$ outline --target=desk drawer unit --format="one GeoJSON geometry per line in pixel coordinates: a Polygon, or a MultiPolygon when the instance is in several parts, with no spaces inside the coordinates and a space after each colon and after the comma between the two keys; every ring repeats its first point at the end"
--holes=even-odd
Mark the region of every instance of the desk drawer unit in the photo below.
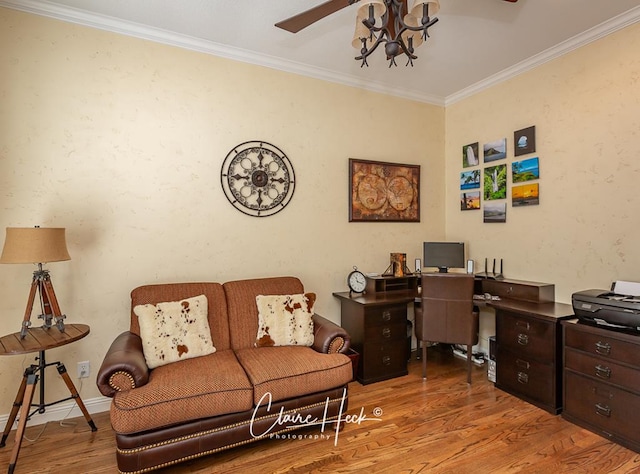
{"type": "Polygon", "coordinates": [[[547,404],[554,399],[554,394],[555,386],[553,382],[555,376],[553,364],[541,362],[531,358],[522,356],[506,349],[502,349],[498,353],[496,364],[500,371],[500,388],[511,393],[525,394],[529,401],[535,401],[541,404],[547,404]]]}
{"type": "Polygon", "coordinates": [[[619,333],[606,329],[584,325],[574,321],[563,323],[564,335],[564,408],[563,417],[604,437],[636,451],[640,453],[640,362],[640,336],[619,333]]]}
{"type": "Polygon", "coordinates": [[[554,320],[543,320],[515,312],[498,309],[496,313],[496,339],[497,343],[496,370],[496,386],[553,414],[559,413],[562,407],[561,384],[561,364],[558,359],[561,352],[561,342],[559,324],[554,320]]]}
{"type": "Polygon", "coordinates": [[[403,331],[406,333],[406,305],[384,305],[382,306],[370,306],[365,309],[365,327],[370,328],[382,328],[400,325],[404,327],[403,331]]]}
{"type": "Polygon", "coordinates": [[[566,326],[565,341],[565,347],[573,348],[587,354],[591,354],[604,360],[614,361],[628,364],[634,367],[640,367],[640,342],[635,339],[639,336],[632,336],[600,328],[582,325],[573,324],[566,326]],[[622,337],[631,338],[631,340],[620,339],[622,337]]]}
{"type": "Polygon", "coordinates": [[[555,292],[555,288],[553,284],[530,282],[526,282],[514,280],[482,280],[480,293],[489,293],[494,296],[499,296],[502,298],[541,303],[539,302],[550,302],[554,301],[555,292]]]}
{"type": "Polygon", "coordinates": [[[363,384],[407,374],[406,339],[407,330],[406,305],[368,306],[364,311],[364,330],[363,359],[361,379],[363,384]]]}
{"type": "Polygon", "coordinates": [[[362,385],[401,376],[407,374],[407,306],[406,302],[383,304],[361,304],[356,301],[342,299],[342,326],[349,332],[353,349],[360,353],[360,361],[357,371],[356,378],[362,385]]]}
{"type": "Polygon", "coordinates": [[[364,350],[361,379],[363,384],[369,383],[407,374],[407,354],[405,344],[401,344],[385,342],[385,343],[366,342],[364,346],[364,350]]]}
{"type": "Polygon", "coordinates": [[[555,335],[555,325],[545,321],[540,321],[524,316],[512,313],[499,312],[498,317],[502,319],[499,325],[501,330],[499,337],[500,345],[511,350],[527,360],[531,359],[541,361],[539,362],[553,363],[555,354],[553,344],[548,343],[555,335]]]}
{"type": "Polygon", "coordinates": [[[570,347],[565,347],[565,368],[577,373],[583,374],[626,389],[632,390],[640,388],[640,371],[636,368],[617,363],[609,359],[593,356],[576,350],[570,347]]]}

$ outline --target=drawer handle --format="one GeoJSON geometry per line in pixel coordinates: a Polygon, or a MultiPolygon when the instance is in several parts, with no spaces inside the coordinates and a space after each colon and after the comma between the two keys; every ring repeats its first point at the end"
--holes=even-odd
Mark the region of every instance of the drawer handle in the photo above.
{"type": "Polygon", "coordinates": [[[611,369],[608,367],[603,366],[599,365],[595,365],[595,375],[600,378],[607,379],[609,379],[611,375],[611,369]]]}
{"type": "Polygon", "coordinates": [[[611,349],[611,345],[607,343],[604,343],[600,341],[598,341],[595,345],[595,349],[596,353],[603,355],[610,355],[611,349]]]}
{"type": "Polygon", "coordinates": [[[391,364],[391,358],[388,356],[384,356],[382,359],[382,361],[383,365],[387,366],[391,364]]]}
{"type": "Polygon", "coordinates": [[[391,312],[387,310],[384,310],[382,314],[382,319],[385,321],[390,321],[391,319],[391,312]]]}
{"type": "Polygon", "coordinates": [[[523,328],[528,331],[530,328],[530,326],[528,322],[524,321],[516,321],[516,326],[523,328]]]}
{"type": "Polygon", "coordinates": [[[597,403],[595,406],[595,410],[596,414],[607,417],[611,417],[611,410],[609,406],[600,404],[601,403],[597,403]]]}
{"type": "Polygon", "coordinates": [[[528,374],[522,372],[518,372],[517,375],[517,381],[522,384],[527,384],[528,382],[528,374]]]}
{"type": "Polygon", "coordinates": [[[389,328],[385,327],[382,331],[382,334],[384,338],[390,338],[391,336],[391,330],[389,328]]]}
{"type": "Polygon", "coordinates": [[[522,359],[517,359],[516,361],[516,365],[521,368],[527,370],[531,367],[530,366],[529,362],[521,360],[522,359]]]}
{"type": "Polygon", "coordinates": [[[517,336],[517,340],[518,344],[523,345],[527,345],[529,341],[528,336],[528,335],[520,333],[517,336]]]}

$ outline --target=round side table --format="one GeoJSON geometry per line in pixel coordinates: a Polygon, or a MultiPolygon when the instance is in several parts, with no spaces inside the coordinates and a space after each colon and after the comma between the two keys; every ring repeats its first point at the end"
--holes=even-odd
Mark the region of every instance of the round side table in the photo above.
{"type": "Polygon", "coordinates": [[[80,397],[64,365],[60,362],[46,363],[45,351],[71,343],[83,338],[89,334],[90,330],[89,325],[79,324],[66,324],[63,333],[55,327],[47,328],[29,328],[24,338],[17,332],[0,338],[0,355],[14,355],[38,352],[36,359],[37,363],[31,365],[26,369],[14,403],[5,427],[0,443],[3,448],[19,411],[20,416],[16,432],[14,445],[9,464],[8,473],[13,473],[17,460],[27,422],[35,413],[44,413],[47,407],[62,402],[73,399],[81,410],[92,431],[96,432],[97,428],[80,397]],[[72,396],[45,404],[45,385],[44,370],[48,367],[54,365],[67,386],[72,396]],[[40,378],[39,403],[33,404],[34,393],[40,378]]]}

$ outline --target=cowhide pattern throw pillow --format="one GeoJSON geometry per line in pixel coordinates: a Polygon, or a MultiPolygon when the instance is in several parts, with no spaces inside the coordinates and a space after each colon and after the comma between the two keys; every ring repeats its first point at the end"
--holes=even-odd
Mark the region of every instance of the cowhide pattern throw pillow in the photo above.
{"type": "Polygon", "coordinates": [[[179,301],[140,305],[134,306],[134,312],[138,318],[145,359],[149,368],[153,368],[181,360],[207,355],[215,352],[208,322],[208,303],[205,294],[179,301]]]}
{"type": "Polygon", "coordinates": [[[256,300],[258,311],[258,329],[256,347],[281,346],[294,345],[311,346],[314,341],[313,309],[316,298],[316,293],[305,293],[307,294],[283,295],[257,295],[256,300]]]}

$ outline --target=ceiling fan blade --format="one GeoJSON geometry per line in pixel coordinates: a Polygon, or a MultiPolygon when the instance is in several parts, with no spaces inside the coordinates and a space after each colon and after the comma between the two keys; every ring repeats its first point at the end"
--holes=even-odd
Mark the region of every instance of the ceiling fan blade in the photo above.
{"type": "Polygon", "coordinates": [[[360,0],[330,0],[313,8],[275,24],[275,26],[291,32],[295,33],[323,18],[359,1],[360,0]]]}
{"type": "Polygon", "coordinates": [[[515,3],[519,0],[504,0],[512,3],[515,3]]]}

